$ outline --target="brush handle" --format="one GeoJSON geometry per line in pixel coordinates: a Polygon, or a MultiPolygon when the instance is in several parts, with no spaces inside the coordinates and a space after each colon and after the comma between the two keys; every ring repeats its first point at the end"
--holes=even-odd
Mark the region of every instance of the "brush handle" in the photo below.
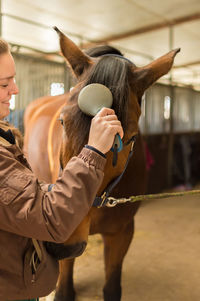
{"type": "Polygon", "coordinates": [[[123,144],[121,138],[119,134],[116,134],[113,145],[111,149],[111,151],[114,151],[115,145],[117,145],[117,152],[120,152],[123,148],[123,144]]]}

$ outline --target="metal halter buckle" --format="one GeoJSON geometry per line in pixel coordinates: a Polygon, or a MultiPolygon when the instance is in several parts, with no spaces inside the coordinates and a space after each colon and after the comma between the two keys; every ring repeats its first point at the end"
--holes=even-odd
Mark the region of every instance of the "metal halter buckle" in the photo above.
{"type": "Polygon", "coordinates": [[[108,201],[106,204],[107,207],[113,207],[117,205],[118,204],[120,204],[125,203],[129,201],[129,199],[122,198],[120,199],[116,199],[112,197],[110,197],[109,196],[108,201]]]}
{"type": "Polygon", "coordinates": [[[99,204],[98,208],[101,208],[103,205],[106,198],[106,190],[101,197],[102,200],[100,206],[99,204]]]}

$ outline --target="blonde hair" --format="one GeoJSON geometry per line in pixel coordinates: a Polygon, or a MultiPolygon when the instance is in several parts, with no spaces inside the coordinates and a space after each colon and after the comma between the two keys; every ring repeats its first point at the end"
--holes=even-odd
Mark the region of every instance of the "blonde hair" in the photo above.
{"type": "Polygon", "coordinates": [[[7,53],[11,50],[9,50],[9,45],[6,41],[1,38],[0,39],[0,55],[7,53]]]}

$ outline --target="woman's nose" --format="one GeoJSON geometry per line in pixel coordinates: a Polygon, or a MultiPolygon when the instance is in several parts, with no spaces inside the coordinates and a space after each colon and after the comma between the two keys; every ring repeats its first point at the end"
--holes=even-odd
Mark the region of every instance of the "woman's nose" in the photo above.
{"type": "Polygon", "coordinates": [[[14,93],[12,94],[18,94],[19,92],[18,86],[17,86],[15,82],[14,87],[14,93]]]}
{"type": "Polygon", "coordinates": [[[12,85],[12,86],[9,92],[10,95],[16,94],[15,95],[19,93],[19,90],[17,85],[14,81],[12,85]]]}

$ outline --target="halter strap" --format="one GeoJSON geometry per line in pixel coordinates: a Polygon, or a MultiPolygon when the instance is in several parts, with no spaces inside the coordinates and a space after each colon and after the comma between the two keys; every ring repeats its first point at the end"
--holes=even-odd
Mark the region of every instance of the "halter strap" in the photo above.
{"type": "Polygon", "coordinates": [[[100,207],[106,206],[107,202],[108,204],[109,199],[108,199],[112,190],[113,190],[115,186],[119,183],[125,172],[129,162],[133,154],[134,146],[136,140],[136,136],[137,135],[133,136],[124,144],[127,145],[132,142],[130,151],[124,168],[123,172],[116,178],[112,181],[111,182],[104,191],[102,195],[101,196],[97,196],[94,201],[92,206],[95,207],[102,208],[100,207]]]}

